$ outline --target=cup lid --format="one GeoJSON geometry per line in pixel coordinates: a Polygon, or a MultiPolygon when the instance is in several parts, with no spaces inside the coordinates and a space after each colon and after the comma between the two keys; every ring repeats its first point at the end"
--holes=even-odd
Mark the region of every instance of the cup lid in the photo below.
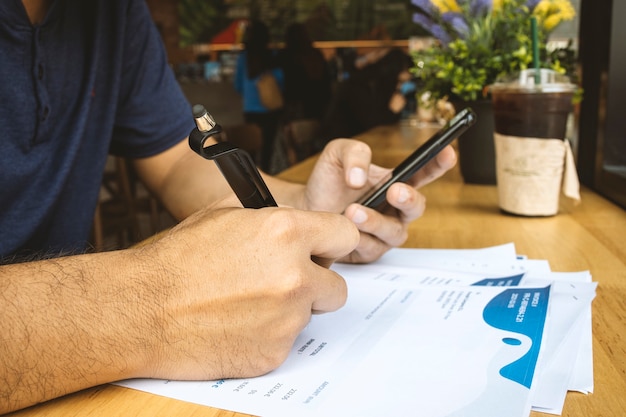
{"type": "Polygon", "coordinates": [[[575,84],[571,83],[569,77],[552,70],[546,69],[526,69],[516,73],[503,75],[497,78],[494,84],[489,86],[489,90],[501,92],[503,91],[532,92],[542,93],[549,92],[574,92],[577,87],[575,84]],[[535,76],[538,70],[538,77],[535,76]],[[539,83],[536,82],[538,78],[539,83]]]}

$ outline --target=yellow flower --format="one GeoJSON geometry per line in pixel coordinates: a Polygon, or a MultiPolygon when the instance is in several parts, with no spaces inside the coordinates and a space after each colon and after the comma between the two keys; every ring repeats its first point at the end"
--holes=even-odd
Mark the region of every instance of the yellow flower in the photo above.
{"type": "Polygon", "coordinates": [[[541,0],[534,9],[533,13],[538,19],[546,31],[550,32],[563,21],[574,19],[576,12],[569,0],[541,0]]]}
{"type": "Polygon", "coordinates": [[[495,12],[499,11],[502,7],[504,0],[493,0],[492,9],[493,12],[495,12]]]}
{"type": "Polygon", "coordinates": [[[456,0],[431,0],[431,3],[438,9],[440,13],[454,12],[458,12],[461,10],[456,0]]]}

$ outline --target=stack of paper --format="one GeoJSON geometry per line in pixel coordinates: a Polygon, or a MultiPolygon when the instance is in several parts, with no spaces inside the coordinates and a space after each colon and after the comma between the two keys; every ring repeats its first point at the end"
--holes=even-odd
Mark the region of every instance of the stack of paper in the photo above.
{"type": "Polygon", "coordinates": [[[315,316],[297,339],[286,362],[275,371],[257,378],[201,382],[180,382],[156,380],[128,380],[117,384],[182,400],[260,416],[381,416],[390,415],[512,417],[528,417],[531,409],[560,415],[568,389],[587,393],[593,391],[593,376],[591,342],[591,306],[596,286],[588,272],[563,273],[551,272],[548,261],[532,260],[517,255],[513,243],[491,248],[472,250],[393,249],[377,262],[367,265],[338,264],[332,267],[346,278],[349,290],[348,303],[338,312],[315,316]]]}

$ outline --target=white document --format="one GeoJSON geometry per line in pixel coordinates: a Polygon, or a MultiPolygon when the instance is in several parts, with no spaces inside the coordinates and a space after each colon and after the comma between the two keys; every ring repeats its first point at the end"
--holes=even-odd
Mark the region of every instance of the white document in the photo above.
{"type": "MultiPolygon", "coordinates": [[[[478,285],[487,286],[516,286],[522,284],[528,276],[532,279],[532,274],[526,269],[508,264],[499,269],[487,271],[482,268],[465,268],[466,273],[454,270],[440,270],[423,267],[396,267],[374,263],[369,265],[341,264],[335,264],[331,268],[343,276],[360,281],[365,280],[384,282],[391,282],[399,286],[449,286],[453,285],[462,286],[478,285]]],[[[542,282],[542,286],[550,283],[542,282]]]]}
{"type": "MultiPolygon", "coordinates": [[[[593,373],[592,334],[592,314],[591,305],[589,305],[580,324],[581,337],[576,362],[572,369],[573,371],[567,388],[571,391],[577,391],[585,394],[592,393],[594,388],[593,373]]],[[[567,272],[562,273],[554,272],[552,278],[557,281],[561,281],[579,283],[592,283],[592,277],[588,270],[575,273],[567,272]]]]}
{"type": "MultiPolygon", "coordinates": [[[[390,279],[418,283],[422,285],[527,285],[544,286],[556,281],[567,286],[559,286],[559,293],[568,286],[584,283],[591,283],[591,277],[588,271],[574,272],[552,272],[547,261],[512,255],[510,244],[481,250],[422,250],[408,249],[392,250],[379,261],[361,269],[356,265],[336,265],[338,272],[361,278],[375,276],[376,271],[382,271],[375,279],[390,279]],[[434,269],[430,271],[423,265],[437,265],[444,270],[434,269]],[[392,264],[406,265],[404,269],[392,264]]],[[[550,343],[543,347],[546,357],[545,366],[533,389],[532,410],[560,415],[568,389],[585,393],[593,392],[593,367],[591,321],[591,301],[595,296],[596,283],[587,286],[579,285],[574,294],[561,294],[555,302],[551,329],[547,333],[553,333],[550,343]]]]}
{"type": "Polygon", "coordinates": [[[561,282],[549,286],[552,281],[566,281],[577,277],[550,273],[548,264],[517,257],[510,244],[481,250],[430,250],[398,249],[390,251],[377,263],[366,265],[337,265],[333,267],[347,279],[349,294],[347,305],[336,312],[315,316],[297,339],[286,362],[273,372],[257,378],[195,382],[152,380],[120,381],[120,385],[195,403],[261,416],[375,416],[388,415],[512,417],[526,417],[537,401],[539,411],[558,412],[568,387],[575,383],[582,385],[590,383],[585,371],[578,383],[570,361],[565,368],[562,358],[573,358],[581,363],[575,368],[586,369],[590,358],[586,346],[589,307],[596,285],[582,283],[573,287],[561,282]],[[433,268],[436,258],[447,259],[447,266],[439,270],[433,268]],[[554,388],[538,396],[536,386],[554,388]],[[518,287],[505,287],[501,285],[522,285],[518,287]]]}
{"type": "MultiPolygon", "coordinates": [[[[503,286],[521,285],[532,286],[544,286],[556,283],[555,297],[553,297],[548,343],[543,345],[545,367],[533,386],[532,409],[546,413],[561,414],[567,391],[572,390],[584,391],[571,387],[593,387],[593,360],[589,346],[591,339],[590,304],[595,296],[596,283],[592,284],[588,271],[577,273],[555,273],[546,268],[547,263],[533,260],[514,261],[493,263],[469,261],[464,267],[465,273],[416,267],[397,267],[375,263],[366,266],[337,264],[332,268],[341,274],[358,280],[391,281],[398,285],[414,287],[428,285],[444,286],[449,285],[470,285],[503,286]],[[520,273],[509,277],[497,277],[504,273],[520,273]],[[582,381],[577,386],[575,381],[582,381]],[[578,361],[576,366],[571,365],[578,361]]],[[[402,255],[407,257],[403,264],[407,265],[411,263],[410,250],[403,250],[402,255]]],[[[455,264],[452,268],[456,270],[462,260],[457,260],[448,264],[455,264]]]]}
{"type": "Polygon", "coordinates": [[[510,261],[518,258],[516,252],[513,242],[491,247],[474,249],[427,249],[395,248],[385,253],[377,262],[378,263],[395,266],[418,266],[426,264],[431,264],[434,260],[440,265],[444,265],[462,260],[467,260],[479,262],[484,261],[510,261]]]}
{"type": "MultiPolygon", "coordinates": [[[[429,268],[433,270],[442,271],[458,272],[481,275],[486,278],[515,276],[522,273],[527,277],[544,278],[551,272],[548,260],[534,260],[516,255],[513,243],[481,249],[420,249],[398,248],[389,251],[375,262],[367,265],[367,267],[384,267],[429,268]]],[[[335,267],[347,267],[355,265],[336,264],[335,267]]]]}
{"type": "Polygon", "coordinates": [[[591,283],[589,273],[572,273],[570,274],[554,274],[553,292],[543,349],[545,353],[541,363],[541,370],[533,387],[532,400],[533,410],[557,415],[561,414],[567,391],[589,388],[587,392],[591,392],[593,388],[593,359],[590,347],[591,341],[591,303],[595,295],[596,283],[591,283]],[[589,278],[587,283],[585,277],[589,278]]]}
{"type": "Polygon", "coordinates": [[[387,284],[368,282],[350,286],[350,297],[346,306],[336,313],[316,316],[298,338],[287,361],[276,371],[258,378],[194,383],[143,380],[123,381],[121,385],[196,403],[262,416],[291,416],[295,415],[354,416],[411,415],[417,410],[423,416],[479,415],[483,417],[526,416],[530,413],[530,385],[535,368],[548,301],[548,289],[481,287],[429,287],[421,289],[399,289],[387,284]],[[490,324],[482,317],[489,317],[490,324]]]}

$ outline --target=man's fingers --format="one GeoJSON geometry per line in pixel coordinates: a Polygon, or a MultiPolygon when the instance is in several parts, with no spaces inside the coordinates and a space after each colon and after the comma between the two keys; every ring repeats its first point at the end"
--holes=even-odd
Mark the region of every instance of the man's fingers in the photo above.
{"type": "Polygon", "coordinates": [[[353,188],[360,188],[366,184],[368,177],[368,168],[371,161],[371,149],[364,143],[359,141],[344,139],[337,139],[330,142],[328,146],[328,156],[338,162],[335,166],[343,166],[346,183],[353,188]]]}
{"type": "Polygon", "coordinates": [[[435,180],[441,176],[455,165],[457,160],[456,154],[452,146],[448,145],[434,158],[427,164],[417,172],[411,181],[412,185],[418,188],[427,184],[435,180]]]}
{"type": "Polygon", "coordinates": [[[311,308],[312,312],[317,314],[322,313],[335,311],[342,307],[345,303],[347,298],[347,285],[344,279],[338,274],[331,270],[316,266],[319,270],[315,273],[316,277],[316,282],[320,284],[316,286],[316,293],[311,308]]]}
{"type": "Polygon", "coordinates": [[[296,217],[294,220],[300,224],[297,229],[301,234],[297,238],[303,240],[308,245],[311,256],[324,259],[334,259],[341,257],[350,252],[358,245],[359,239],[359,233],[355,225],[343,216],[338,214],[323,212],[310,212],[294,210],[296,217]]]}
{"type": "Polygon", "coordinates": [[[426,207],[426,200],[424,196],[414,188],[407,184],[401,183],[396,183],[391,186],[387,192],[386,198],[390,205],[396,209],[398,218],[404,223],[409,223],[423,215],[426,207]]]}
{"type": "Polygon", "coordinates": [[[358,229],[349,219],[337,214],[321,212],[307,212],[294,210],[295,220],[300,226],[296,228],[301,234],[297,238],[306,244],[313,262],[309,264],[311,269],[307,273],[313,280],[310,285],[311,293],[311,310],[317,313],[334,311],[340,308],[345,304],[347,293],[346,282],[336,273],[328,269],[334,260],[345,256],[353,251],[359,243],[360,237],[358,229]]]}

